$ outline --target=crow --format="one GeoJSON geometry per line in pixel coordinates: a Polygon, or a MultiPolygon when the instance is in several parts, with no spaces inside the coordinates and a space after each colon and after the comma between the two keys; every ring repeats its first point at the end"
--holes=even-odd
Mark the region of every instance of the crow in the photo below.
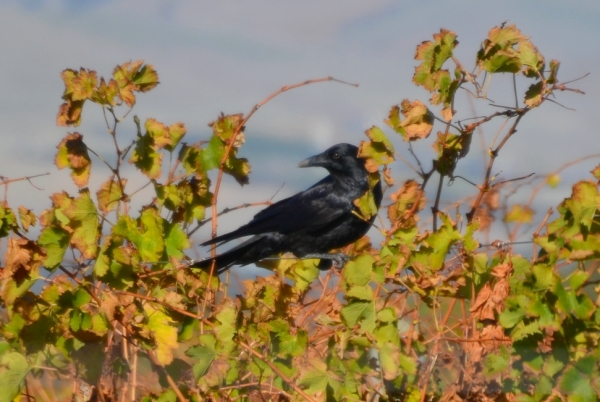
{"type": "MultiPolygon", "coordinates": [[[[299,258],[320,258],[319,269],[329,269],[332,263],[341,268],[349,257],[342,253],[329,254],[331,250],[340,248],[352,243],[364,236],[371,226],[375,216],[367,220],[363,219],[353,201],[364,195],[369,189],[369,174],[365,167],[365,160],[358,157],[358,148],[354,145],[342,143],[333,146],[322,153],[300,162],[299,167],[322,167],[328,170],[329,175],[308,189],[271,205],[261,211],[248,223],[229,233],[218,236],[201,244],[203,246],[216,244],[220,245],[237,238],[252,235],[249,239],[229,250],[215,257],[193,262],[189,267],[210,268],[214,260],[217,274],[224,272],[233,265],[247,265],[278,254],[290,252],[299,258]]],[[[382,198],[381,184],[379,180],[372,190],[375,203],[378,209],[382,198]]]]}

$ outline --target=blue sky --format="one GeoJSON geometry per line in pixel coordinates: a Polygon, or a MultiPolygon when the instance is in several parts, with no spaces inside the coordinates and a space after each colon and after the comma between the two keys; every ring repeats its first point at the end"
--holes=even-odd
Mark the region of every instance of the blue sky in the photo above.
{"type": "MultiPolygon", "coordinates": [[[[559,76],[563,81],[592,73],[576,85],[588,93],[584,96],[568,93],[558,93],[558,101],[576,111],[549,104],[527,116],[518,133],[504,149],[495,166],[505,180],[532,173],[545,174],[578,157],[600,152],[599,125],[600,8],[600,1],[516,1],[492,2],[470,1],[432,1],[408,2],[382,0],[366,1],[351,0],[287,2],[261,0],[217,2],[134,0],[126,1],[81,1],[5,0],[0,3],[0,117],[2,136],[0,175],[12,178],[48,172],[52,175],[34,181],[41,191],[24,183],[10,185],[8,196],[10,204],[23,204],[39,212],[50,205],[48,195],[65,187],[75,193],[67,173],[52,166],[57,145],[69,129],[54,126],[63,86],[59,73],[64,69],[86,67],[108,77],[115,65],[130,60],[144,59],[159,71],[161,86],[139,97],[134,112],[142,119],[153,117],[168,124],[182,120],[187,126],[189,143],[209,137],[208,123],[220,113],[247,113],[252,106],[283,85],[330,75],[343,80],[360,83],[359,89],[334,83],[315,84],[282,94],[257,112],[247,126],[245,147],[241,153],[252,163],[251,185],[241,189],[232,179],[224,182],[223,207],[267,199],[285,182],[278,197],[284,197],[309,186],[325,173],[296,169],[297,162],[338,142],[360,143],[371,124],[381,125],[391,106],[405,98],[427,100],[429,95],[412,84],[414,47],[444,27],[458,33],[457,56],[470,68],[476,50],[491,28],[507,20],[529,35],[547,59],[556,58],[562,62],[559,76]]],[[[569,194],[570,185],[599,163],[598,159],[574,166],[564,174],[563,186],[540,194],[535,205],[541,215],[569,194]]],[[[111,148],[99,108],[86,107],[80,131],[90,147],[100,152],[110,152],[111,148]]],[[[462,161],[459,173],[477,182],[481,177],[481,161],[475,154],[471,161],[462,161]]],[[[244,211],[221,221],[220,231],[231,229],[257,211],[244,211]]],[[[398,182],[417,176],[399,161],[391,167],[398,182]]],[[[448,189],[449,201],[474,189],[458,184],[448,189]]],[[[472,113],[464,96],[456,108],[464,119],[472,113]]],[[[416,147],[425,163],[433,157],[428,145],[416,147]]],[[[407,156],[405,143],[388,131],[397,149],[407,156]]],[[[89,185],[94,192],[106,175],[101,175],[89,185]]],[[[121,132],[133,135],[131,123],[125,123],[121,132]]],[[[489,142],[495,133],[487,132],[483,137],[489,142]]],[[[493,94],[500,99],[507,95],[501,90],[493,94]]],[[[531,193],[524,190],[521,199],[527,199],[531,193]]],[[[492,84],[506,85],[501,77],[492,84]]]]}

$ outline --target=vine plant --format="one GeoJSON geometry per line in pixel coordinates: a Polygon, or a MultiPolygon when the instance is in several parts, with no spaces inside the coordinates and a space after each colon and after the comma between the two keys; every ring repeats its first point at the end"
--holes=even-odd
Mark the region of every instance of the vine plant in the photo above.
{"type": "MultiPolygon", "coordinates": [[[[245,281],[242,294],[232,295],[225,283],[210,271],[189,268],[190,235],[209,221],[216,236],[219,215],[220,187],[225,174],[247,185],[250,169],[248,160],[239,156],[245,142],[244,127],[259,108],[282,92],[322,81],[342,82],[329,76],[284,87],[253,107],[249,114],[221,114],[212,124],[212,137],[191,144],[185,143],[186,125],[132,117],[138,129],[129,137],[119,129],[141,95],[159,84],[157,72],[142,60],[118,65],[107,79],[88,69],[62,71],[65,89],[56,124],[80,127],[84,105],[100,106],[114,148],[112,157],[88,148],[80,131],[67,134],[59,144],[55,162],[58,169],[68,169],[80,193],[55,192],[48,209],[38,214],[25,207],[12,208],[5,200],[0,206],[0,235],[6,245],[0,284],[3,311],[0,336],[0,401],[21,400],[163,400],[289,400],[524,401],[599,400],[600,312],[596,287],[600,241],[598,220],[600,167],[574,186],[572,196],[560,204],[554,220],[545,219],[532,237],[534,247],[530,257],[513,254],[509,243],[489,252],[476,239],[487,231],[498,210],[498,195],[509,180],[496,183],[492,168],[508,140],[517,140],[516,127],[530,111],[551,101],[559,91],[579,91],[558,80],[559,61],[546,59],[514,25],[492,28],[476,55],[476,66],[470,71],[454,56],[457,34],[444,29],[417,47],[414,83],[432,94],[428,102],[405,100],[391,108],[385,129],[369,127],[359,152],[374,180],[385,180],[388,200],[377,225],[384,240],[373,246],[367,236],[343,250],[354,257],[341,271],[332,270],[320,275],[314,260],[279,259],[260,262],[274,274],[245,281]],[[470,155],[473,133],[496,120],[505,120],[497,140],[490,144],[483,178],[465,202],[468,210],[453,217],[439,208],[444,181],[453,180],[457,164],[470,155]],[[515,104],[467,123],[456,119],[455,100],[458,90],[466,90],[475,101],[486,102],[491,76],[507,73],[530,83],[519,101],[515,84],[515,104]],[[429,169],[417,158],[419,180],[408,180],[393,191],[394,181],[389,166],[397,155],[386,131],[410,144],[428,139],[435,125],[441,127],[432,143],[436,156],[429,169]],[[88,186],[91,173],[99,174],[98,162],[107,166],[110,175],[93,194],[88,186]],[[150,185],[154,191],[139,212],[131,208],[132,199],[145,197],[141,189],[150,185]],[[419,224],[429,197],[433,218],[431,228],[419,224]],[[145,177],[145,184],[124,172],[127,162],[145,177]],[[433,177],[439,179],[431,197],[425,191],[433,177]],[[28,231],[34,226],[41,228],[37,238],[28,231]],[[208,176],[216,171],[214,185],[208,176]]],[[[504,206],[504,221],[517,227],[535,212],[527,205],[504,206]]],[[[370,209],[367,196],[356,201],[358,208],[370,209]]]]}

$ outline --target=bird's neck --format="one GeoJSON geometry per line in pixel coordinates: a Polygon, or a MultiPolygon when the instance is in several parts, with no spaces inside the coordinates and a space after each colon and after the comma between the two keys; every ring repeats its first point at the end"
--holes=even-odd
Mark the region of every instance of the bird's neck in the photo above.
{"type": "Polygon", "coordinates": [[[366,172],[362,171],[358,171],[356,172],[345,172],[342,174],[336,174],[332,171],[331,175],[335,182],[346,191],[350,193],[355,193],[359,196],[365,193],[369,189],[368,182],[368,176],[366,172]]]}

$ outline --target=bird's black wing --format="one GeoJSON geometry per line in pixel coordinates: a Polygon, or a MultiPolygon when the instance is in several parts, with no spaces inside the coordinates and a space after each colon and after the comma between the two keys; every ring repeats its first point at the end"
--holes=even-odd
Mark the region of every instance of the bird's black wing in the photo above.
{"type": "Polygon", "coordinates": [[[350,213],[353,208],[352,201],[342,193],[335,190],[335,184],[332,178],[328,176],[307,190],[273,204],[256,214],[252,220],[235,231],[219,236],[204,243],[202,245],[214,244],[245,236],[274,232],[282,234],[287,234],[301,230],[310,231],[316,230],[331,223],[345,213],[350,213]]]}

